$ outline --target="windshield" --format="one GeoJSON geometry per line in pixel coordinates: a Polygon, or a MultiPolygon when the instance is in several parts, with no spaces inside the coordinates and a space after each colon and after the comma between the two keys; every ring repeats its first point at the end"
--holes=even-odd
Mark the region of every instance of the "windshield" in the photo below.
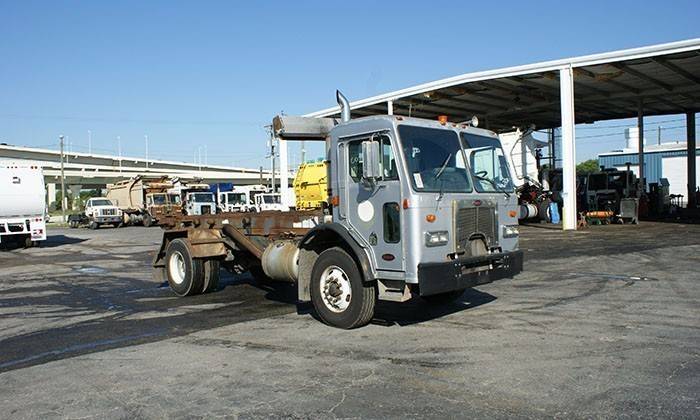
{"type": "Polygon", "coordinates": [[[399,125],[398,130],[402,143],[403,151],[412,183],[415,191],[434,192],[471,192],[472,188],[468,176],[460,143],[457,134],[451,130],[438,129],[405,125],[399,125]]]}
{"type": "Polygon", "coordinates": [[[167,204],[167,195],[165,194],[153,194],[152,196],[153,204],[156,205],[163,205],[167,204]]]}
{"type": "Polygon", "coordinates": [[[97,200],[92,200],[91,203],[92,206],[111,206],[113,205],[111,201],[107,199],[95,199],[97,200]]]}
{"type": "Polygon", "coordinates": [[[210,203],[214,201],[213,199],[213,195],[210,193],[193,193],[191,197],[193,202],[202,203],[210,203]]]}
{"type": "Polygon", "coordinates": [[[181,203],[181,199],[179,195],[177,194],[169,194],[168,196],[170,200],[170,203],[179,205],[181,203]]]}
{"type": "Polygon", "coordinates": [[[262,197],[264,201],[264,203],[269,204],[277,204],[281,203],[281,199],[280,195],[263,195],[262,197]]]}
{"type": "Polygon", "coordinates": [[[460,133],[465,145],[465,152],[468,158],[471,172],[474,179],[475,189],[479,192],[488,192],[511,191],[514,189],[506,158],[504,154],[499,141],[495,138],[468,133],[460,133]]]}
{"type": "Polygon", "coordinates": [[[228,204],[235,205],[243,205],[247,204],[246,201],[246,195],[243,193],[229,193],[227,194],[228,198],[228,204]]]}

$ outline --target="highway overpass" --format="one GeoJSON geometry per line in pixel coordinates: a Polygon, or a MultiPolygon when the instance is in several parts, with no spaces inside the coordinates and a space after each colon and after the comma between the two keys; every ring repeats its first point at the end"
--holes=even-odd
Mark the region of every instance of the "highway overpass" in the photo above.
{"type": "MultiPolygon", "coordinates": [[[[270,184],[270,171],[263,171],[256,169],[211,165],[202,165],[180,162],[146,159],[138,157],[117,156],[72,152],[64,152],[64,169],[66,188],[71,188],[73,194],[81,189],[103,188],[107,185],[117,181],[131,178],[137,175],[148,176],[163,176],[178,177],[186,181],[201,178],[205,183],[230,182],[240,185],[259,184],[270,184]]],[[[60,189],[60,172],[61,156],[60,151],[0,144],[0,161],[11,161],[21,164],[34,164],[43,168],[49,203],[55,202],[56,188],[60,189]]]]}

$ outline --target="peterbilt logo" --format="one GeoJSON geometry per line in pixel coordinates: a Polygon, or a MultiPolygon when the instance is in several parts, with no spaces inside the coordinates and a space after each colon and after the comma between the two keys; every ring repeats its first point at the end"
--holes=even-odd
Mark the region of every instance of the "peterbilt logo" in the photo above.
{"type": "Polygon", "coordinates": [[[480,200],[474,200],[473,203],[473,205],[477,207],[481,205],[482,203],[482,201],[480,200]]]}

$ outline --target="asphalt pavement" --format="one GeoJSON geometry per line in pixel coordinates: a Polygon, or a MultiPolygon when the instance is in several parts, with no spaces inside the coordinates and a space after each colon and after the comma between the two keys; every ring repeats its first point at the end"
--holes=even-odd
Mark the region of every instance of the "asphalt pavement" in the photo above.
{"type": "Polygon", "coordinates": [[[521,245],[526,255],[525,271],[512,280],[503,280],[467,291],[458,302],[437,309],[417,299],[403,304],[381,302],[371,325],[347,332],[320,324],[309,305],[296,303],[296,288],[285,284],[260,284],[247,275],[224,274],[219,292],[187,298],[176,298],[164,284],[151,279],[150,260],[162,234],[160,228],[49,229],[49,238],[40,248],[0,250],[0,406],[3,418],[195,418],[230,417],[253,418],[474,418],[611,418],[700,418],[700,225],[645,223],[635,226],[594,226],[580,232],[562,232],[547,225],[523,227],[521,245]]]}

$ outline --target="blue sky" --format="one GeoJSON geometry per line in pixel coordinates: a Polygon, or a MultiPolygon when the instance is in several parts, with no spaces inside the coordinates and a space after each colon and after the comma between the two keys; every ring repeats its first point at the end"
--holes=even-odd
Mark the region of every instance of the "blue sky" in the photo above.
{"type": "MultiPolygon", "coordinates": [[[[191,162],[206,145],[208,163],[255,167],[268,164],[265,158],[267,136],[263,128],[276,113],[301,114],[332,106],[336,87],[353,100],[461,73],[699,37],[700,1],[641,2],[637,1],[597,2],[518,1],[484,2],[350,2],[114,1],[0,1],[0,81],[0,141],[18,145],[56,147],[59,134],[65,134],[73,151],[87,151],[88,129],[92,132],[93,152],[116,153],[119,135],[123,155],[145,156],[144,134],[149,136],[150,157],[191,162]]],[[[578,130],[577,157],[581,160],[623,145],[622,128],[578,130]],[[611,137],[585,137],[606,134],[611,137]]],[[[685,132],[678,117],[648,118],[648,128],[655,128],[655,120],[664,121],[663,141],[683,139],[685,132]]],[[[622,125],[634,122],[618,120],[607,125],[622,125]]],[[[299,152],[296,146],[290,152],[298,162],[299,152]]],[[[321,153],[313,148],[308,155],[321,153]]]]}

